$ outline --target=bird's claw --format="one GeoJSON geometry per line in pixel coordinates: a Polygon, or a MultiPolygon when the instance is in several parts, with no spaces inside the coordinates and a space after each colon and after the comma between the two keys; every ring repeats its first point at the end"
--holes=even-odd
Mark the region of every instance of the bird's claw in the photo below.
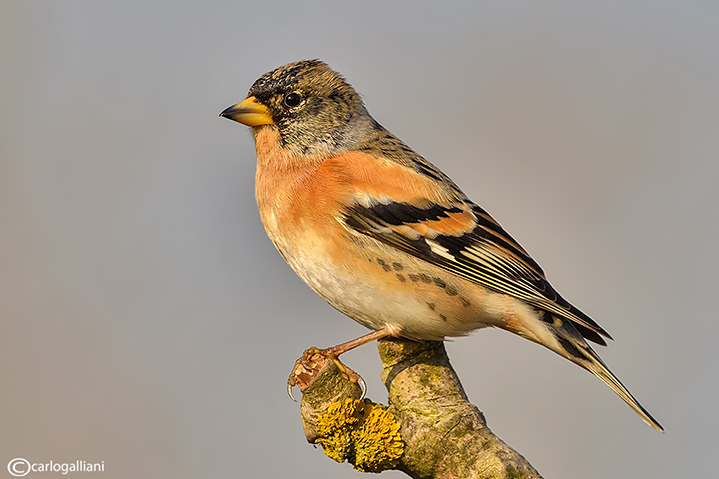
{"type": "Polygon", "coordinates": [[[357,381],[360,387],[361,391],[361,395],[359,399],[360,401],[364,399],[366,395],[367,389],[366,383],[362,377],[358,375],[358,381],[357,381]]]}
{"type": "MultiPolygon", "coordinates": [[[[360,375],[340,361],[337,355],[328,350],[322,350],[315,347],[311,347],[304,352],[301,358],[297,360],[295,368],[299,365],[310,371],[313,367],[310,360],[313,355],[318,354],[330,360],[335,364],[339,371],[343,373],[349,378],[351,382],[358,384],[361,390],[360,400],[364,399],[366,395],[367,389],[366,383],[360,375]]],[[[294,369],[293,373],[288,380],[287,387],[288,396],[295,402],[297,401],[293,394],[292,389],[297,384],[297,380],[294,375],[294,369]]]]}

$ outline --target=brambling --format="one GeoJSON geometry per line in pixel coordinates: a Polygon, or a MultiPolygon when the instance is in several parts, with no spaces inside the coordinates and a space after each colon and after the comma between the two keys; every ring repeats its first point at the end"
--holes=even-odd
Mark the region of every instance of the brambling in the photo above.
{"type": "Polygon", "coordinates": [[[602,345],[612,337],[591,318],[560,296],[547,280],[541,267],[485,210],[471,201],[450,178],[379,124],[367,111],[360,97],[344,78],[318,59],[291,63],[264,74],[252,86],[245,100],[222,111],[221,116],[252,127],[257,156],[256,199],[267,234],[285,260],[310,287],[335,308],[373,331],[365,336],[325,350],[309,349],[306,355],[320,352],[332,359],[361,344],[387,336],[419,340],[442,340],[467,334],[482,327],[498,327],[543,345],[592,373],[614,390],[646,423],[660,431],[664,430],[610,371],[586,340],[602,345]]]}

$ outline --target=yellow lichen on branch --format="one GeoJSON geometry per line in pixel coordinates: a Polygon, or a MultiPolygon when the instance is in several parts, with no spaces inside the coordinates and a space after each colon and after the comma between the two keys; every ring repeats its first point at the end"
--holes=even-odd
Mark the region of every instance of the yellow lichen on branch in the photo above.
{"type": "Polygon", "coordinates": [[[329,406],[326,413],[318,417],[317,422],[318,437],[316,443],[321,444],[326,455],[338,462],[349,461],[357,469],[364,472],[379,472],[396,467],[404,450],[404,444],[399,434],[400,426],[395,417],[384,406],[373,403],[369,400],[348,399],[336,402],[329,406]]]}
{"type": "Polygon", "coordinates": [[[393,338],[379,340],[378,346],[383,366],[382,379],[388,390],[389,406],[374,403],[368,399],[360,400],[362,393],[360,386],[339,369],[334,361],[318,354],[296,361],[289,384],[298,386],[303,393],[300,411],[305,436],[310,443],[321,444],[326,455],[339,462],[349,461],[359,471],[375,473],[390,469],[400,470],[415,479],[541,479],[539,473],[520,455],[491,432],[482,413],[469,402],[441,342],[416,342],[393,338]]]}

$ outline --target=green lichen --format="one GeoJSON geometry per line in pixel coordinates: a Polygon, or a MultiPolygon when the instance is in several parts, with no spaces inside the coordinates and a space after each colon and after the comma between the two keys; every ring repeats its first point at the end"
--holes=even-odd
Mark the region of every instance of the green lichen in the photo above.
{"type": "Polygon", "coordinates": [[[367,400],[361,401],[347,398],[344,402],[337,402],[330,405],[326,413],[318,418],[317,424],[320,437],[315,441],[323,446],[323,450],[327,456],[338,462],[349,460],[357,470],[376,473],[396,467],[404,449],[404,444],[399,434],[400,426],[395,417],[384,407],[367,400]]]}

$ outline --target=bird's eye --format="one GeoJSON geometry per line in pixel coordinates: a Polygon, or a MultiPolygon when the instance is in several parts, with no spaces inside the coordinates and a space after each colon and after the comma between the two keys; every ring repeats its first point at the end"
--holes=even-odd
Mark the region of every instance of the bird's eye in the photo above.
{"type": "Polygon", "coordinates": [[[284,99],[285,104],[289,107],[295,107],[299,105],[302,99],[302,97],[297,93],[292,92],[286,95],[284,99]]]}

